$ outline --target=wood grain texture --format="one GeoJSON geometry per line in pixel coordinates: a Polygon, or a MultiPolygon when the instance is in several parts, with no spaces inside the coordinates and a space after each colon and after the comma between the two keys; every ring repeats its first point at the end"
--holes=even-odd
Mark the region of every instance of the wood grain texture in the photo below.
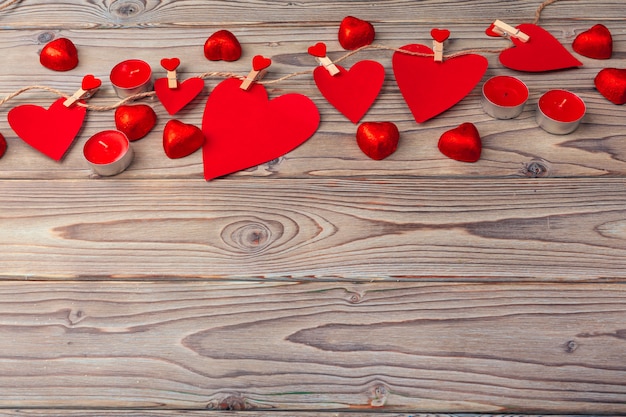
{"type": "Polygon", "coordinates": [[[337,409],[388,411],[508,413],[625,413],[626,382],[624,328],[626,313],[626,292],[623,285],[559,284],[532,284],[306,283],[201,283],[182,282],[0,283],[0,406],[71,407],[88,404],[92,407],[280,410],[337,409]]]}

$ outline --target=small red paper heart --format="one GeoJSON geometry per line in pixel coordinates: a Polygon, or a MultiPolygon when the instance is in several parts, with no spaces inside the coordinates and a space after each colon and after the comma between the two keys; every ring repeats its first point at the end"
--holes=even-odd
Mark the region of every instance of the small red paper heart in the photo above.
{"type": "Polygon", "coordinates": [[[343,48],[347,50],[353,50],[370,44],[374,41],[375,35],[375,30],[372,24],[364,20],[351,16],[346,16],[340,24],[338,35],[338,41],[343,48]]]}
{"type": "Polygon", "coordinates": [[[135,105],[123,105],[117,108],[114,116],[116,128],[127,136],[130,141],[134,141],[143,138],[152,130],[156,123],[157,119],[156,113],[154,111],[149,105],[143,104],[139,104],[135,105]]]}
{"type": "Polygon", "coordinates": [[[322,58],[326,56],[327,50],[326,44],[322,42],[318,42],[318,43],[308,48],[308,53],[313,56],[317,57],[322,58]]]}
{"type": "Polygon", "coordinates": [[[449,38],[450,34],[450,31],[446,29],[432,29],[431,32],[431,37],[436,41],[442,43],[449,38]]]}
{"type": "Polygon", "coordinates": [[[97,78],[90,74],[84,76],[81,84],[81,88],[86,91],[87,91],[99,88],[101,85],[101,80],[97,78]]]}
{"type": "Polygon", "coordinates": [[[224,60],[225,61],[236,61],[241,57],[242,49],[238,40],[234,34],[227,30],[219,30],[211,35],[204,44],[204,54],[206,58],[212,61],[224,60]]]}
{"type": "Polygon", "coordinates": [[[0,135],[0,157],[1,159],[4,155],[7,149],[7,142],[3,135],[1,133],[0,135]]]}
{"type": "Polygon", "coordinates": [[[178,82],[178,87],[174,89],[168,87],[168,78],[161,78],[156,80],[154,86],[155,92],[159,100],[170,115],[174,115],[194,99],[204,89],[204,80],[198,77],[192,77],[182,82],[178,82]]]}
{"type": "Polygon", "coordinates": [[[596,24],[591,28],[579,34],[573,42],[572,47],[578,54],[595,59],[608,59],[612,57],[613,45],[612,36],[608,28],[601,24],[596,24]]]}
{"type": "Polygon", "coordinates": [[[457,127],[444,133],[440,138],[438,144],[439,150],[446,156],[452,159],[464,162],[475,162],[479,160],[481,154],[482,146],[480,135],[474,124],[470,123],[463,123],[457,127]]]}
{"type": "Polygon", "coordinates": [[[356,134],[357,143],[360,149],[370,158],[376,160],[380,160],[384,159],[392,154],[396,151],[399,140],[399,131],[396,125],[391,122],[365,122],[358,126],[356,134]]]}
{"type": "Polygon", "coordinates": [[[256,71],[260,71],[270,66],[272,62],[271,59],[265,57],[261,55],[257,55],[253,57],[252,65],[254,70],[256,71]]]}
{"type": "Polygon", "coordinates": [[[87,111],[86,107],[80,106],[72,106],[68,107],[64,106],[65,98],[60,98],[47,109],[34,105],[20,105],[10,110],[8,114],[8,122],[17,135],[34,148],[53,159],[59,161],[68,150],[81,128],[87,111]]]}
{"type": "Polygon", "coordinates": [[[205,141],[205,137],[202,131],[197,127],[193,125],[184,123],[178,120],[169,120],[165,126],[163,134],[163,147],[166,154],[170,159],[178,159],[189,155],[201,148],[205,141]]]}
{"type": "Polygon", "coordinates": [[[485,31],[485,33],[487,36],[494,37],[501,37],[503,36],[499,33],[495,31],[495,24],[491,24],[485,31]]]}
{"type": "Polygon", "coordinates": [[[626,69],[610,68],[604,68],[595,76],[594,83],[598,91],[606,98],[613,103],[619,105],[626,104],[626,69]]]}
{"type": "Polygon", "coordinates": [[[161,66],[168,71],[174,71],[179,67],[180,63],[180,59],[178,58],[162,58],[160,62],[161,66]]]}
{"type": "Polygon", "coordinates": [[[46,68],[57,71],[68,71],[75,68],[78,64],[78,54],[77,49],[72,41],[66,38],[58,38],[46,44],[43,48],[40,54],[40,63],[46,68]]]}

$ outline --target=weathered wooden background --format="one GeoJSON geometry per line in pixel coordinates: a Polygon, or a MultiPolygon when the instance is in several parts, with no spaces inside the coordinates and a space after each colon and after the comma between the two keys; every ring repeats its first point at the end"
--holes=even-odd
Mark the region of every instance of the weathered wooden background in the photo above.
{"type": "MultiPolygon", "coordinates": [[[[626,414],[626,108],[609,103],[594,88],[593,77],[604,67],[626,68],[626,4],[622,1],[563,0],[546,7],[539,22],[570,50],[575,35],[599,22],[614,34],[614,56],[606,62],[577,56],[585,65],[578,69],[538,74],[516,73],[501,66],[495,53],[485,54],[491,65],[483,80],[495,74],[517,75],[530,87],[531,99],[518,120],[494,121],[480,108],[480,85],[457,106],[425,124],[415,124],[393,78],[390,50],[364,50],[341,63],[347,67],[364,58],[383,63],[387,77],[380,96],[363,120],[396,122],[402,134],[398,151],[385,161],[371,161],[356,147],[354,126],[325,101],[308,74],[267,86],[271,97],[292,91],[308,95],[318,106],[322,121],[316,134],[300,148],[270,163],[210,182],[203,181],[201,153],[178,160],[167,159],[160,144],[163,127],[171,118],[157,100],[145,99],[157,111],[158,123],[151,135],[134,143],[136,158],[127,172],[112,178],[94,178],[82,157],[82,145],[93,133],[114,127],[113,111],[91,111],[75,144],[61,163],[53,162],[22,142],[9,128],[5,114],[16,104],[48,105],[57,97],[45,91],[28,91],[0,107],[0,129],[10,146],[0,165],[0,415],[101,416],[222,415],[222,410],[248,410],[247,415],[276,415],[280,410],[299,416],[391,412],[393,416],[425,413],[626,414]],[[588,110],[581,128],[568,136],[551,136],[536,126],[533,113],[539,95],[553,87],[573,90],[585,100],[588,110]],[[477,125],[485,147],[480,161],[470,165],[445,158],[436,148],[439,135],[465,121],[477,125]]],[[[120,60],[138,58],[147,61],[159,77],[161,57],[180,57],[182,79],[212,70],[246,75],[253,55],[261,54],[273,60],[267,80],[316,67],[306,48],[319,41],[327,43],[332,59],[344,54],[336,39],[340,20],[352,14],[376,25],[376,44],[397,47],[410,43],[430,43],[430,28],[450,28],[449,51],[509,46],[506,40],[488,38],[483,32],[496,17],[512,24],[532,22],[539,1],[198,1],[147,0],[63,1],[22,0],[0,11],[0,96],[30,85],[43,85],[73,94],[85,74],[94,74],[105,82],[91,104],[105,105],[117,102],[107,76],[120,60]],[[80,66],[64,74],[41,67],[38,55],[45,42],[67,36],[79,47],[80,66]],[[243,44],[243,58],[233,63],[207,61],[201,50],[206,39],[219,28],[231,30],[243,44]]],[[[209,78],[203,93],[174,118],[200,126],[206,96],[221,79],[209,78]]]]}

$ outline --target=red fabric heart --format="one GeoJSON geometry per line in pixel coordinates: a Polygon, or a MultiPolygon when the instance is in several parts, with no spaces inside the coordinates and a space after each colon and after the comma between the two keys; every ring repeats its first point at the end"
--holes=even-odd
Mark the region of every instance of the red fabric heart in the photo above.
{"type": "Polygon", "coordinates": [[[338,41],[343,48],[347,50],[353,50],[370,44],[374,41],[375,35],[375,31],[374,26],[370,23],[352,16],[346,16],[340,24],[338,35],[338,41]]]}
{"type": "Polygon", "coordinates": [[[255,83],[246,91],[240,88],[241,80],[232,78],[224,80],[214,88],[207,101],[203,117],[202,128],[207,140],[203,148],[204,172],[205,179],[209,180],[273,160],[291,151],[303,143],[315,133],[320,121],[320,117],[317,107],[309,98],[301,94],[286,94],[269,100],[266,89],[262,84],[255,83]]]}
{"type": "Polygon", "coordinates": [[[272,60],[261,55],[257,55],[253,57],[252,64],[254,70],[256,71],[260,71],[267,68],[271,65],[272,60]]]}
{"type": "Polygon", "coordinates": [[[85,76],[84,77],[81,84],[81,88],[86,91],[99,88],[101,85],[101,80],[97,78],[90,74],[89,74],[85,76]]]}
{"type": "MultiPolygon", "coordinates": [[[[400,90],[416,121],[421,124],[450,108],[467,96],[481,79],[488,67],[488,60],[482,56],[474,54],[467,54],[444,60],[443,62],[435,62],[432,56],[416,56],[399,52],[395,52],[392,59],[393,70],[400,90]]],[[[433,50],[424,45],[412,44],[401,47],[401,49],[412,52],[433,55],[433,50]]]]}
{"type": "Polygon", "coordinates": [[[241,57],[242,49],[238,40],[234,34],[227,30],[219,30],[211,35],[204,44],[204,54],[206,58],[212,61],[224,60],[225,61],[236,61],[241,57]]]}
{"type": "Polygon", "coordinates": [[[612,57],[613,45],[612,36],[608,28],[601,24],[596,24],[590,29],[579,34],[572,43],[572,48],[581,55],[595,59],[608,59],[612,57]]]}
{"type": "Polygon", "coordinates": [[[326,68],[319,66],[314,71],[314,80],[322,95],[339,111],[354,123],[358,122],[365,114],[374,102],[382,87],[385,76],[385,69],[381,64],[375,61],[364,60],[357,63],[349,70],[337,65],[340,73],[332,77],[326,68]]]}
{"type": "Polygon", "coordinates": [[[154,88],[157,97],[169,114],[174,115],[194,99],[204,88],[204,80],[198,77],[192,77],[182,82],[178,82],[178,87],[175,89],[169,88],[167,78],[160,78],[155,81],[154,88]]]}
{"type": "Polygon", "coordinates": [[[396,125],[391,122],[364,122],[358,127],[356,135],[358,147],[369,157],[375,160],[380,160],[384,159],[396,151],[399,140],[399,131],[396,125]]]}
{"type": "Polygon", "coordinates": [[[482,146],[481,139],[478,131],[473,123],[463,123],[457,127],[444,133],[440,138],[438,144],[439,150],[446,156],[452,159],[464,162],[475,162],[479,160],[481,154],[482,146]]]}
{"type": "Polygon", "coordinates": [[[516,28],[530,37],[529,42],[523,42],[515,38],[511,38],[514,45],[500,53],[499,58],[500,62],[506,67],[515,70],[529,72],[540,72],[556,70],[582,66],[583,64],[579,61],[566,50],[561,43],[548,32],[539,26],[532,24],[521,24],[516,28]]]}
{"type": "Polygon", "coordinates": [[[179,67],[180,63],[180,59],[178,58],[162,58],[160,62],[161,66],[168,71],[174,71],[179,67]]]}
{"type": "Polygon", "coordinates": [[[141,104],[135,105],[123,105],[117,108],[114,116],[116,128],[125,134],[130,141],[135,141],[144,137],[150,132],[155,125],[157,120],[157,116],[153,109],[149,105],[141,104]]]}
{"type": "Polygon", "coordinates": [[[53,159],[59,161],[68,150],[82,126],[83,121],[86,115],[86,108],[82,106],[75,106],[67,107],[63,104],[66,99],[61,97],[47,109],[34,105],[20,105],[10,110],[8,114],[8,122],[17,135],[34,148],[53,159]]]}
{"type": "Polygon", "coordinates": [[[308,53],[313,56],[321,58],[326,56],[327,50],[326,44],[322,42],[318,42],[318,43],[308,48],[308,53]]]}
{"type": "Polygon", "coordinates": [[[449,38],[450,34],[450,31],[446,29],[432,29],[431,32],[431,37],[436,41],[442,43],[449,38]]]}
{"type": "Polygon", "coordinates": [[[197,127],[193,125],[184,123],[178,120],[169,120],[165,126],[163,134],[163,147],[167,156],[172,159],[177,159],[187,156],[200,149],[205,141],[205,137],[202,131],[197,127]]]}
{"type": "Polygon", "coordinates": [[[610,68],[604,68],[595,76],[594,83],[598,91],[606,98],[613,103],[619,105],[626,104],[626,69],[610,68]]]}
{"type": "Polygon", "coordinates": [[[78,65],[78,52],[73,42],[66,38],[58,38],[46,44],[40,54],[40,63],[46,68],[57,71],[68,71],[74,68],[78,65]]]}

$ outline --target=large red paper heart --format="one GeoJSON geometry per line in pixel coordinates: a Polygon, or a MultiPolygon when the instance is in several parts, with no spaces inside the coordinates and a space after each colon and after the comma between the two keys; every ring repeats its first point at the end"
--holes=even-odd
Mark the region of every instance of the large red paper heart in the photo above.
{"type": "Polygon", "coordinates": [[[613,103],[618,105],[622,105],[626,103],[626,69],[610,68],[604,68],[595,76],[594,83],[598,91],[606,98],[613,103]]]}
{"type": "Polygon", "coordinates": [[[202,122],[202,129],[207,139],[203,148],[204,172],[205,179],[209,180],[273,160],[291,151],[309,139],[316,131],[320,121],[320,117],[317,107],[309,98],[301,94],[286,94],[269,100],[265,86],[254,82],[247,91],[240,88],[241,80],[233,78],[223,81],[214,88],[207,101],[202,122]]]}
{"type": "Polygon", "coordinates": [[[156,114],[150,105],[143,104],[137,104],[135,105],[122,105],[117,108],[114,116],[116,128],[125,134],[130,141],[135,141],[144,137],[150,132],[155,125],[157,120],[156,114]]]}
{"type": "Polygon", "coordinates": [[[346,16],[340,24],[338,35],[338,41],[343,48],[347,50],[353,50],[370,44],[374,41],[375,35],[375,31],[374,27],[370,22],[351,16],[346,16]]]}
{"type": "Polygon", "coordinates": [[[178,120],[169,120],[165,126],[163,134],[163,147],[166,154],[169,158],[174,159],[181,158],[189,155],[198,150],[202,146],[205,141],[205,137],[202,131],[194,125],[184,123],[178,120]]]}
{"type": "Polygon", "coordinates": [[[481,154],[482,146],[481,139],[478,131],[473,123],[463,123],[457,127],[444,133],[440,138],[438,144],[438,148],[443,154],[452,159],[464,162],[475,162],[479,160],[481,154]]]}
{"type": "Polygon", "coordinates": [[[40,63],[46,68],[57,71],[68,71],[76,67],[79,61],[77,49],[72,41],[66,38],[58,38],[46,44],[40,54],[40,63]]]}
{"type": "MultiPolygon", "coordinates": [[[[432,56],[417,56],[395,51],[392,60],[393,70],[400,90],[416,121],[422,123],[438,115],[453,106],[467,96],[481,79],[488,67],[488,60],[482,56],[474,54],[467,54],[444,60],[443,62],[435,62],[432,56]]],[[[424,45],[412,44],[400,48],[410,52],[433,55],[433,50],[424,45]]]]}
{"type": "Polygon", "coordinates": [[[609,59],[612,55],[613,45],[612,36],[607,27],[601,24],[596,24],[590,29],[579,34],[572,43],[572,48],[581,55],[595,59],[609,59]]]}
{"type": "Polygon", "coordinates": [[[499,58],[500,62],[506,67],[515,70],[529,72],[540,72],[556,70],[582,66],[583,64],[567,51],[560,42],[544,29],[534,24],[521,24],[516,28],[527,35],[531,38],[525,43],[516,38],[511,38],[514,45],[500,53],[499,58]]]}
{"type": "Polygon", "coordinates": [[[192,77],[182,82],[178,82],[178,87],[174,89],[168,87],[168,78],[160,78],[155,81],[154,88],[157,97],[169,114],[174,115],[183,108],[197,96],[204,89],[204,80],[198,77],[192,77]]]}
{"type": "Polygon", "coordinates": [[[339,111],[354,123],[358,122],[365,114],[374,102],[382,87],[385,75],[385,69],[381,64],[375,61],[364,60],[357,63],[348,70],[338,65],[339,74],[332,76],[326,68],[319,66],[314,71],[314,80],[322,95],[339,111]]]}
{"type": "Polygon", "coordinates": [[[219,30],[211,35],[204,44],[204,54],[206,58],[212,61],[224,60],[225,61],[235,61],[239,59],[242,53],[242,48],[238,40],[234,34],[227,30],[219,30]]]}
{"type": "Polygon", "coordinates": [[[358,127],[356,135],[358,147],[369,157],[375,160],[380,160],[384,159],[396,151],[400,136],[397,126],[391,122],[365,122],[358,127]]]}
{"type": "Polygon", "coordinates": [[[82,126],[83,121],[86,115],[86,107],[80,106],[67,107],[63,104],[66,99],[61,97],[47,109],[34,105],[20,105],[10,110],[8,114],[8,122],[17,135],[34,148],[53,159],[59,161],[68,150],[82,126]]]}

